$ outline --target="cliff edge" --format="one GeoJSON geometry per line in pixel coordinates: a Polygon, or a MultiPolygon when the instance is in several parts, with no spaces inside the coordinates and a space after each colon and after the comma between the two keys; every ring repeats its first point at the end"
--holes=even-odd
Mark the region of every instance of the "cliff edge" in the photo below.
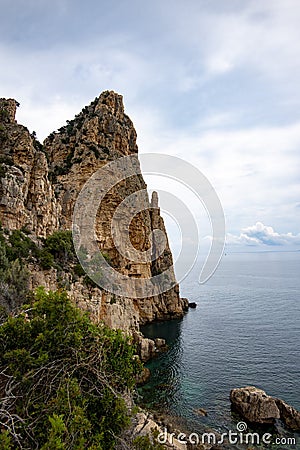
{"type": "MultiPolygon", "coordinates": [[[[27,235],[37,246],[41,246],[54,232],[71,230],[75,202],[84,184],[98,169],[122,156],[137,155],[136,132],[132,122],[125,113],[122,96],[111,91],[105,91],[64,126],[56,132],[51,133],[41,145],[27,128],[17,123],[15,117],[18,104],[14,99],[0,99],[0,221],[8,236],[15,230],[26,230],[27,235]]],[[[162,320],[182,317],[186,308],[185,302],[180,298],[178,284],[166,292],[150,298],[140,299],[116,296],[105,291],[92,283],[86,283],[86,276],[78,270],[78,262],[71,263],[68,268],[57,265],[41,266],[38,259],[33,256],[27,264],[30,273],[29,287],[32,289],[40,285],[50,289],[65,288],[76,305],[89,311],[95,321],[102,320],[111,327],[133,332],[139,330],[139,325],[156,320],[162,320]],[[77,266],[77,275],[74,277],[73,268],[77,266]]],[[[104,254],[114,269],[125,275],[136,277],[150,277],[162,272],[173,264],[172,256],[168,242],[163,253],[152,262],[140,264],[134,264],[119,253],[111,236],[111,220],[118,205],[129,195],[147,187],[141,175],[137,175],[121,182],[107,193],[97,214],[96,233],[100,251],[104,254]]],[[[149,238],[153,229],[159,229],[166,235],[164,223],[160,213],[157,197],[155,193],[151,201],[147,200],[146,208],[134,217],[130,226],[130,241],[135,248],[142,252],[148,250],[151,244],[149,238]]]]}

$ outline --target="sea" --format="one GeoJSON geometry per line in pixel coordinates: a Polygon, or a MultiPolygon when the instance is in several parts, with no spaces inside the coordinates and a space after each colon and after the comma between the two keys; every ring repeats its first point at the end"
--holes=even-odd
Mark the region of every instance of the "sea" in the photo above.
{"type": "MultiPolygon", "coordinates": [[[[158,410],[182,419],[190,432],[201,434],[207,429],[222,433],[239,430],[241,419],[231,408],[229,397],[231,389],[251,385],[261,388],[269,395],[280,398],[300,411],[300,252],[260,252],[256,253],[226,253],[215,273],[203,286],[198,283],[197,269],[181,283],[181,296],[197,303],[197,307],[189,310],[183,319],[146,325],[141,329],[148,338],[164,337],[170,349],[147,364],[151,372],[151,380],[139,390],[141,403],[152,410],[158,410]],[[204,417],[196,411],[202,408],[208,413],[204,417]]],[[[282,449],[300,448],[300,434],[289,432],[278,422],[275,427],[259,429],[248,427],[247,432],[272,433],[272,440],[251,447],[282,449]],[[275,442],[276,437],[282,440],[275,442]]],[[[249,448],[240,441],[237,446],[233,445],[228,448],[249,448]]]]}

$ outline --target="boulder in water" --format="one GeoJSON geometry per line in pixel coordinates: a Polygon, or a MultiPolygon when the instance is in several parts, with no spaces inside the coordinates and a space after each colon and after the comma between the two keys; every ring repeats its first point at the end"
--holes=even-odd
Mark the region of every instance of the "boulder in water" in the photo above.
{"type": "Polygon", "coordinates": [[[283,401],[268,395],[263,390],[253,386],[246,386],[248,387],[239,388],[231,390],[230,395],[230,399],[233,406],[247,422],[259,424],[267,424],[274,423],[276,419],[281,419],[286,426],[291,429],[296,431],[300,431],[300,412],[283,401]]]}
{"type": "Polygon", "coordinates": [[[188,308],[196,308],[197,307],[197,303],[193,302],[189,302],[188,306],[190,307],[188,308]]]}

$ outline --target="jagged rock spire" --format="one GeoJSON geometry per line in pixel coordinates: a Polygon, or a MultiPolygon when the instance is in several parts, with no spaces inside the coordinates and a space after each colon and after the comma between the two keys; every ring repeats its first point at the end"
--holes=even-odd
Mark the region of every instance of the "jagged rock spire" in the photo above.
{"type": "Polygon", "coordinates": [[[16,110],[19,105],[19,103],[15,100],[11,98],[7,99],[3,98],[0,98],[0,123],[14,123],[16,122],[15,118],[16,112],[16,110]]]}

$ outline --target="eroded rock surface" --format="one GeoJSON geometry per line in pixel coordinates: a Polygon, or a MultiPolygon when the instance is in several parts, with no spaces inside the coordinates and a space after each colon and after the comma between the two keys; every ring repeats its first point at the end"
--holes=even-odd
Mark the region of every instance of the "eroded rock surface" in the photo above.
{"type": "Polygon", "coordinates": [[[230,398],[231,402],[234,407],[246,421],[258,424],[266,424],[273,423],[277,419],[281,419],[288,428],[295,430],[300,430],[300,413],[294,408],[285,403],[284,401],[267,395],[263,390],[253,386],[249,386],[241,388],[233,389],[230,394],[230,398]]]}
{"type": "MultiPolygon", "coordinates": [[[[136,131],[130,118],[125,114],[122,96],[110,91],[105,91],[66,125],[50,135],[41,145],[26,127],[17,123],[15,118],[17,103],[14,99],[0,99],[0,219],[2,226],[10,230],[26,228],[32,239],[44,238],[59,230],[71,230],[74,205],[81,189],[90,176],[107,163],[123,156],[137,157],[136,131]]],[[[131,332],[139,329],[139,325],[156,320],[162,320],[182,317],[187,307],[186,301],[180,298],[174,272],[170,272],[174,286],[168,291],[150,298],[131,298],[113,295],[97,287],[87,287],[79,280],[73,281],[69,273],[59,273],[54,269],[46,271],[34,264],[30,268],[32,288],[42,285],[51,290],[61,286],[62,282],[73,300],[77,305],[89,311],[95,320],[104,320],[109,326],[131,332]]],[[[150,277],[163,272],[172,265],[172,257],[163,220],[160,214],[157,194],[153,195],[152,202],[146,197],[145,204],[146,208],[134,217],[130,225],[130,239],[133,246],[140,252],[147,251],[151,245],[151,232],[155,229],[162,231],[166,237],[166,247],[154,262],[134,263],[119,252],[116,247],[111,232],[111,221],[117,206],[130,194],[147,188],[142,176],[139,174],[121,182],[107,193],[97,214],[96,233],[100,251],[106,254],[115,270],[127,276],[138,278],[150,277]]],[[[120,233],[117,239],[123,239],[120,233]]]]}

